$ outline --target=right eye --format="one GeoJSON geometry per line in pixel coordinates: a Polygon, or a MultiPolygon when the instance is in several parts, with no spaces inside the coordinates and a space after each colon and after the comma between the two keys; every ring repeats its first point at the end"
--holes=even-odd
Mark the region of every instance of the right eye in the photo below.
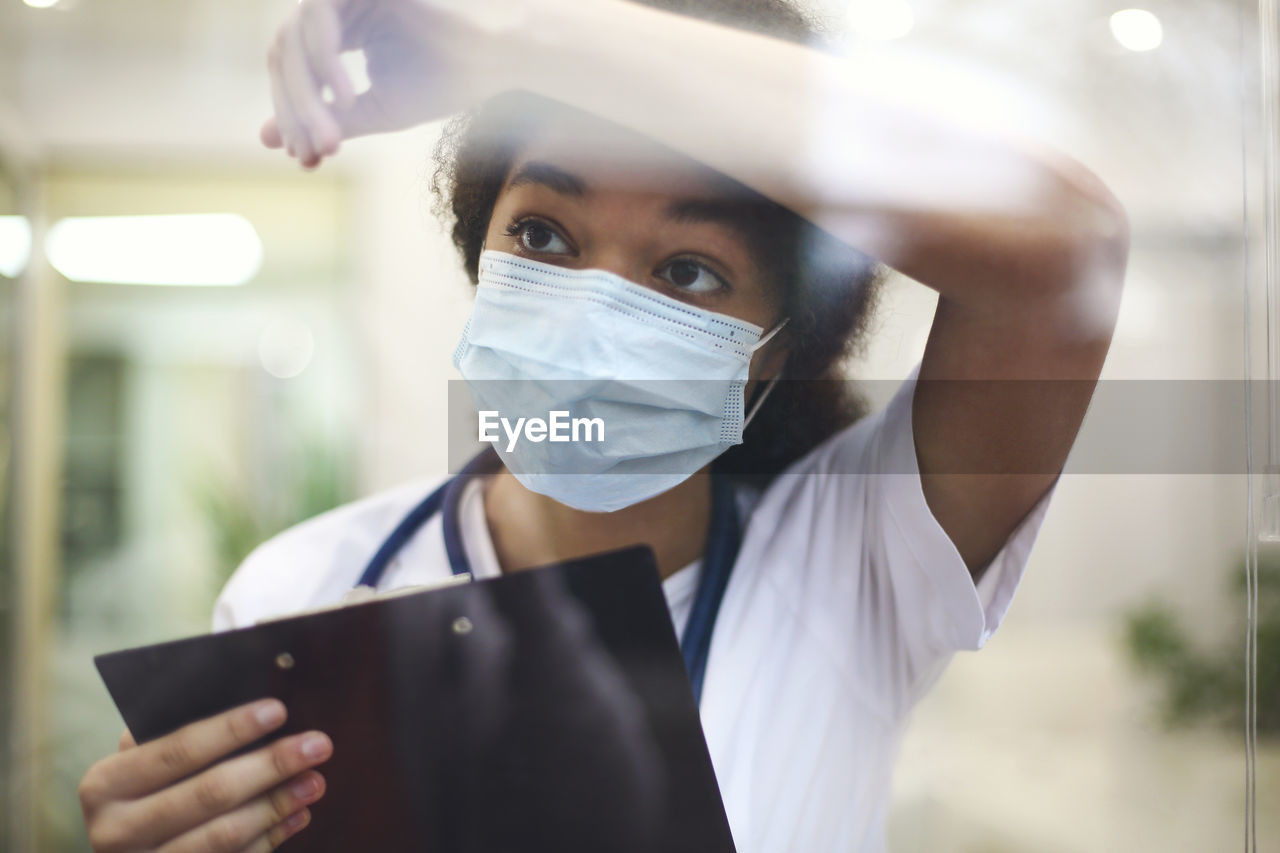
{"type": "Polygon", "coordinates": [[[556,230],[541,220],[527,219],[513,223],[508,229],[507,233],[518,238],[520,246],[527,251],[548,254],[568,254],[572,252],[572,248],[556,230]]]}

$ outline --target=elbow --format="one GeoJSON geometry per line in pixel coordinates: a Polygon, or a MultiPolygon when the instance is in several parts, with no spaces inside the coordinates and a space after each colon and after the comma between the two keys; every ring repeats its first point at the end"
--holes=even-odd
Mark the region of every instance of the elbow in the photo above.
{"type": "Polygon", "coordinates": [[[1051,169],[1030,209],[1020,217],[1006,220],[1003,253],[1005,267],[1002,279],[1014,288],[1005,296],[1017,295],[1038,302],[1046,299],[1057,302],[1085,291],[1096,296],[1110,292],[1117,301],[1122,286],[1130,247],[1130,224],[1123,205],[1097,177],[1075,163],[1071,169],[1051,169]]]}
{"type": "Polygon", "coordinates": [[[1067,203],[1066,221],[1057,229],[1056,262],[1047,266],[1047,274],[1039,279],[1048,284],[1048,304],[1053,305],[1060,335],[1075,341],[1110,341],[1118,318],[1130,248],[1131,231],[1128,216],[1123,205],[1100,180],[1089,172],[1090,184],[1084,192],[1076,188],[1067,203]]]}
{"type": "Polygon", "coordinates": [[[1004,304],[1017,303],[1027,312],[1040,318],[1041,333],[1073,343],[1110,341],[1118,316],[1130,247],[1130,221],[1123,205],[1096,175],[1075,162],[1051,169],[1036,212],[1024,219],[1021,226],[1015,226],[1007,257],[1010,289],[1003,291],[1004,304]]]}
{"type": "Polygon", "coordinates": [[[1117,295],[1122,287],[1130,249],[1131,231],[1128,215],[1121,201],[1094,173],[1075,161],[1070,161],[1056,169],[1058,191],[1053,214],[1059,226],[1054,229],[1060,242],[1057,248],[1058,262],[1056,272],[1050,278],[1067,290],[1085,289],[1096,293],[1099,287],[1114,290],[1117,295]]]}

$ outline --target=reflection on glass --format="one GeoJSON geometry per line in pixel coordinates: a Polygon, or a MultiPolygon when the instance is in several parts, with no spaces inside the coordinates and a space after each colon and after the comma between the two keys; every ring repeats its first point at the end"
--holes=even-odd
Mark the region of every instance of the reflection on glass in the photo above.
{"type": "Polygon", "coordinates": [[[31,229],[29,220],[24,216],[13,214],[1,214],[0,219],[0,277],[17,278],[27,266],[31,248],[31,229]]]}

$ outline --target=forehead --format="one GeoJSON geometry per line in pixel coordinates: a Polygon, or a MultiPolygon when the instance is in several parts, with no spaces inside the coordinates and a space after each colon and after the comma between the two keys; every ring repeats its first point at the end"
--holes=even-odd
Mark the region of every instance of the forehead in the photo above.
{"type": "Polygon", "coordinates": [[[616,191],[627,193],[745,203],[743,188],[726,176],[685,155],[653,141],[645,136],[605,121],[574,112],[559,115],[534,131],[519,148],[507,177],[507,183],[528,162],[550,164],[581,179],[584,189],[592,193],[616,191]]]}
{"type": "Polygon", "coordinates": [[[624,223],[655,235],[695,236],[744,253],[753,271],[768,274],[780,263],[784,220],[779,218],[780,209],[742,184],[684,154],[660,144],[643,135],[583,113],[572,111],[557,113],[521,139],[507,173],[500,198],[510,193],[513,199],[526,190],[541,194],[542,198],[579,206],[602,223],[624,223]]]}

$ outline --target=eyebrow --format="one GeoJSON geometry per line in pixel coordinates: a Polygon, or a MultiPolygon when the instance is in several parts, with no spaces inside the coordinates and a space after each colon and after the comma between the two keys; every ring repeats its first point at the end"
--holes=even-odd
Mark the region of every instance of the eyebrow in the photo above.
{"type": "Polygon", "coordinates": [[[685,224],[709,223],[722,225],[732,229],[744,237],[751,237],[749,225],[750,216],[744,208],[743,200],[699,199],[683,199],[672,202],[666,209],[665,215],[677,223],[685,224]]]}
{"type": "Polygon", "coordinates": [[[577,198],[581,198],[588,194],[588,185],[582,178],[548,163],[540,161],[528,161],[520,166],[512,176],[508,184],[508,189],[526,185],[541,185],[559,194],[577,198]]]}
{"type": "MultiPolygon", "coordinates": [[[[750,216],[744,215],[743,200],[737,199],[726,200],[721,199],[691,198],[674,201],[665,210],[666,217],[680,224],[713,223],[728,226],[739,232],[747,232],[746,221],[750,216]]],[[[530,185],[543,186],[559,194],[579,198],[586,196],[590,191],[587,181],[579,176],[544,161],[527,161],[514,172],[508,183],[508,189],[530,185]]]]}

